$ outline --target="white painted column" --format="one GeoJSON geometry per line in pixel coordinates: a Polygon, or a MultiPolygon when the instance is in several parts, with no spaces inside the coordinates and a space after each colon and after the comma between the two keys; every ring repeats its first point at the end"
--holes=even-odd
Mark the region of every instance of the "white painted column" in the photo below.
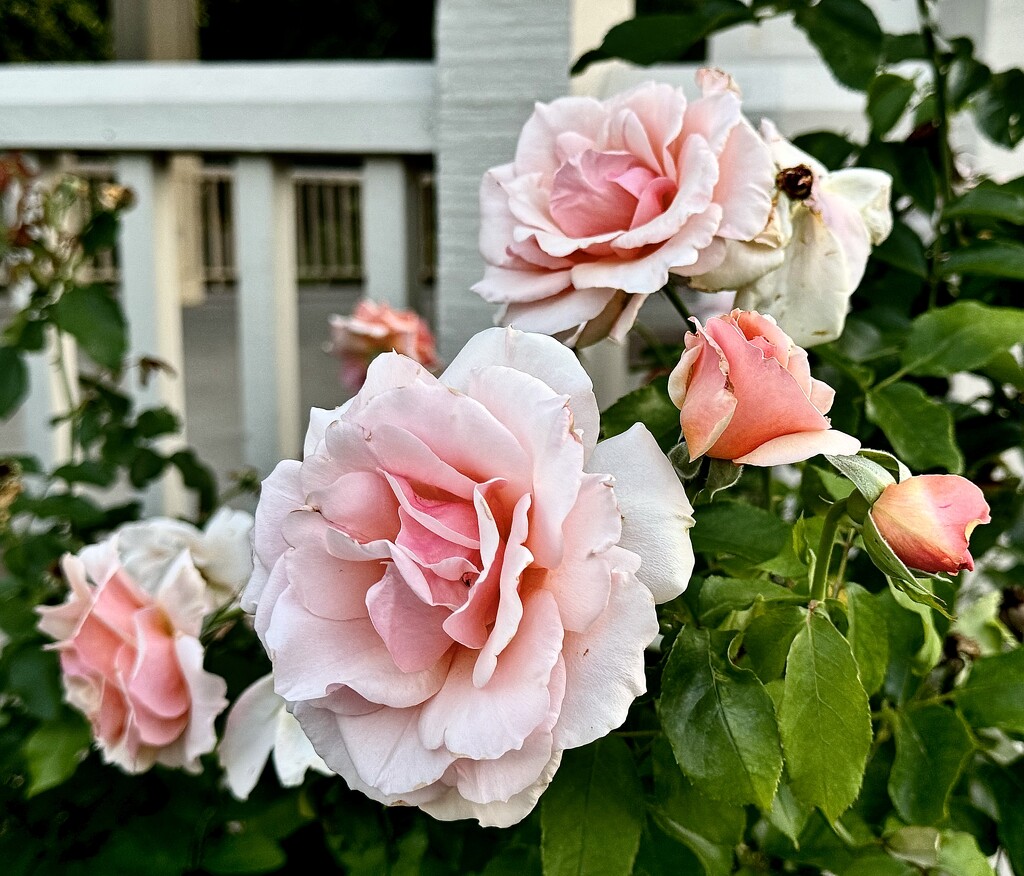
{"type": "Polygon", "coordinates": [[[298,455],[301,445],[299,402],[298,305],[296,272],[294,187],[290,174],[267,156],[241,156],[235,162],[232,206],[233,210],[238,285],[237,289],[244,460],[265,477],[281,459],[298,455]]]}
{"type": "Polygon", "coordinates": [[[413,210],[415,204],[406,163],[398,156],[367,157],[364,164],[361,188],[361,237],[365,295],[370,299],[400,308],[407,308],[415,297],[413,283],[413,259],[416,252],[418,228],[413,210]]]}
{"type": "MultiPolygon", "coordinates": [[[[146,388],[139,382],[137,369],[129,368],[130,387],[139,410],[163,405],[175,412],[182,421],[182,432],[160,443],[165,453],[185,444],[184,416],[185,406],[183,371],[184,364],[180,302],[180,275],[174,191],[167,163],[149,154],[125,153],[116,160],[116,174],[120,183],[131,188],[136,196],[136,206],[123,214],[118,249],[121,275],[121,300],[129,326],[129,357],[133,359],[143,356],[155,357],[170,366],[174,374],[158,371],[151,375],[146,388]]],[[[184,515],[190,512],[187,496],[175,471],[169,471],[144,497],[145,512],[184,515]]]]}
{"type": "Polygon", "coordinates": [[[449,362],[471,335],[494,324],[495,308],[470,290],[472,285],[483,276],[483,265],[478,246],[480,216],[479,186],[486,169],[512,160],[520,129],[530,115],[535,101],[548,101],[569,92],[571,0],[522,0],[516,3],[493,3],[476,0],[440,0],[437,5],[435,35],[438,97],[436,174],[438,222],[438,274],[435,294],[441,356],[449,362]]]}

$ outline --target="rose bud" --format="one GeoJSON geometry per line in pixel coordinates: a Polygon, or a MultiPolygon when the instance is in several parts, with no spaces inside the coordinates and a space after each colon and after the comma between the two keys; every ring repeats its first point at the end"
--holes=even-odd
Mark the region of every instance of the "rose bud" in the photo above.
{"type": "Polygon", "coordinates": [[[990,522],[990,510],[981,490],[973,483],[958,475],[921,475],[887,486],[871,508],[870,515],[879,533],[893,551],[908,567],[929,573],[944,572],[955,574],[964,569],[974,570],[973,559],[968,549],[970,535],[976,525],[990,522]]]}
{"type": "Polygon", "coordinates": [[[691,460],[703,455],[743,464],[766,466],[797,462],[819,454],[852,455],[861,447],[856,438],[831,428],[825,415],[832,405],[835,390],[811,376],[806,352],[781,330],[771,317],[751,311],[733,310],[729,315],[710,318],[703,328],[696,319],[697,332],[686,333],[684,353],[669,379],[669,394],[680,413],[681,427],[691,460]]]}

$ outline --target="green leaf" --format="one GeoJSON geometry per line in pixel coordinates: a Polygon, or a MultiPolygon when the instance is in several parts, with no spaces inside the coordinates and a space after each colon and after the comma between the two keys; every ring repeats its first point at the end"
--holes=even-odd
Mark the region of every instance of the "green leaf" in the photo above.
{"type": "Polygon", "coordinates": [[[879,463],[860,454],[854,455],[840,456],[826,455],[826,459],[838,470],[851,481],[867,502],[874,503],[886,487],[896,482],[894,477],[879,463]]]}
{"type": "Polygon", "coordinates": [[[806,805],[819,807],[830,821],[835,821],[853,802],[859,791],[872,738],[868,698],[858,676],[857,665],[849,644],[820,610],[807,613],[805,624],[794,640],[788,656],[779,724],[787,769],[794,795],[806,805]]]}
{"type": "Polygon", "coordinates": [[[954,696],[968,722],[974,727],[995,727],[1013,733],[1024,734],[1024,648],[1019,647],[1009,652],[982,658],[975,662],[966,683],[954,692],[954,696]]]}
{"type": "Polygon", "coordinates": [[[655,743],[653,755],[654,774],[657,803],[653,813],[657,824],[669,835],[691,849],[705,869],[706,876],[726,876],[734,872],[734,849],[742,841],[747,815],[742,807],[717,800],[702,794],[679,769],[668,746],[661,739],[655,743]]]}
{"type": "Polygon", "coordinates": [[[45,721],[55,721],[61,713],[62,692],[56,655],[38,647],[38,642],[32,642],[10,655],[3,655],[8,662],[7,673],[7,683],[8,693],[20,697],[24,707],[29,714],[45,721]]]}
{"type": "Polygon", "coordinates": [[[62,465],[53,472],[53,477],[63,479],[67,484],[84,483],[102,487],[110,486],[116,478],[116,471],[114,467],[97,461],[84,461],[79,463],[62,465]]]}
{"type": "Polygon", "coordinates": [[[857,664],[860,677],[866,693],[870,696],[877,692],[884,682],[889,659],[887,630],[884,611],[879,607],[877,597],[856,583],[848,582],[845,587],[849,628],[848,639],[857,664]]]}
{"type": "Polygon", "coordinates": [[[167,464],[167,460],[155,452],[145,447],[138,447],[129,467],[129,477],[132,485],[138,488],[142,488],[161,475],[167,464]]]}
{"type": "Polygon", "coordinates": [[[787,784],[781,782],[770,810],[766,817],[770,824],[792,841],[795,847],[799,848],[799,837],[805,826],[810,815],[810,811],[804,808],[796,798],[787,784]]]}
{"type": "Polygon", "coordinates": [[[974,115],[980,129],[992,141],[1008,148],[1013,148],[1024,136],[1024,71],[1013,68],[991,76],[987,87],[979,92],[973,102],[974,115]]]}
{"type": "Polygon", "coordinates": [[[586,53],[577,60],[571,71],[574,75],[584,71],[591,63],[611,58],[618,58],[642,65],[683,60],[689,50],[712,33],[753,19],[750,9],[738,0],[703,0],[681,14],[640,15],[615,26],[608,31],[600,47],[586,53]]]}
{"type": "Polygon", "coordinates": [[[912,469],[927,470],[938,467],[954,473],[962,473],[964,464],[963,456],[956,442],[952,415],[947,407],[931,398],[916,384],[898,382],[870,392],[866,399],[866,413],[869,420],[879,426],[892,444],[895,451],[912,469]]]}
{"type": "Polygon", "coordinates": [[[691,542],[695,551],[715,554],[720,553],[734,554],[755,564],[764,562],[776,556],[784,547],[790,535],[790,527],[776,516],[759,508],[730,501],[723,501],[698,508],[695,526],[690,530],[691,542]]]}
{"type": "Polygon", "coordinates": [[[828,168],[838,169],[842,167],[857,149],[856,145],[844,137],[830,131],[816,131],[799,135],[793,138],[794,145],[816,158],[828,168]]]}
{"type": "Polygon", "coordinates": [[[910,373],[925,376],[947,376],[960,371],[972,370],[986,363],[998,352],[1008,350],[1024,338],[1024,311],[1017,308],[988,306],[975,301],[962,301],[944,308],[930,310],[915,319],[902,356],[903,365],[910,373]]]}
{"type": "Polygon", "coordinates": [[[960,110],[968,99],[988,84],[991,78],[991,69],[974,57],[974,47],[970,38],[960,37],[949,41],[954,51],[954,56],[950,63],[947,76],[947,94],[950,107],[954,110],[960,110]]]}
{"type": "Polygon", "coordinates": [[[897,603],[907,611],[917,615],[920,621],[923,638],[920,648],[914,655],[915,669],[922,675],[934,668],[938,663],[942,655],[942,639],[936,626],[933,608],[923,601],[912,597],[908,592],[893,585],[892,579],[890,579],[890,592],[897,603]]]}
{"type": "Polygon", "coordinates": [[[685,627],[675,640],[664,671],[659,709],[662,725],[682,770],[702,793],[732,803],[755,803],[765,810],[771,805],[782,770],[782,755],[772,700],[753,672],[735,667],[727,653],[734,635],[685,627]]]}
{"type": "Polygon", "coordinates": [[[135,429],[140,437],[148,439],[177,432],[179,428],[179,420],[176,414],[166,407],[148,409],[139,414],[135,424],[135,429]]]}
{"type": "Polygon", "coordinates": [[[873,248],[872,255],[876,259],[922,279],[927,279],[928,269],[924,246],[917,234],[901,221],[896,220],[889,236],[879,245],[873,248]]]}
{"type": "Polygon", "coordinates": [[[986,276],[1018,280],[1024,280],[1024,244],[1009,240],[994,240],[970,243],[951,252],[939,265],[940,274],[945,277],[956,275],[967,275],[986,276]]]}
{"type": "Polygon", "coordinates": [[[976,838],[966,833],[955,831],[942,831],[938,847],[937,866],[939,871],[954,876],[996,876],[987,857],[980,849],[976,838]]]}
{"type": "Polygon", "coordinates": [[[243,830],[239,833],[228,833],[215,842],[208,845],[203,854],[202,864],[205,869],[214,874],[256,873],[271,872],[281,867],[288,859],[276,841],[264,835],[243,830]]]}
{"type": "Polygon", "coordinates": [[[77,713],[65,712],[62,721],[43,724],[28,737],[22,748],[29,774],[29,782],[26,795],[30,797],[61,784],[73,775],[78,765],[87,755],[91,742],[91,732],[88,725],[77,713]]]}
{"type": "Polygon", "coordinates": [[[626,876],[630,873],[638,850],[643,820],[642,789],[630,749],[621,738],[609,736],[583,748],[566,751],[556,777],[542,798],[541,813],[541,852],[545,876],[580,876],[585,873],[600,876],[626,876]]]}
{"type": "Polygon", "coordinates": [[[193,450],[189,449],[176,452],[169,457],[169,462],[177,468],[181,474],[184,485],[188,488],[197,491],[199,498],[199,509],[201,514],[209,514],[217,505],[217,488],[216,479],[211,469],[200,461],[193,450]]]}
{"type": "Polygon", "coordinates": [[[1017,225],[1024,225],[1024,193],[1006,186],[984,184],[969,191],[946,206],[943,212],[944,218],[976,217],[1001,220],[1017,225]]]}
{"type": "Polygon", "coordinates": [[[881,138],[897,123],[905,111],[916,90],[915,82],[891,73],[882,73],[872,80],[868,89],[867,100],[867,110],[874,135],[881,138]]]}
{"type": "Polygon", "coordinates": [[[907,60],[927,60],[929,55],[922,36],[918,31],[904,34],[884,34],[883,47],[884,62],[888,65],[907,60]]]}
{"type": "Polygon", "coordinates": [[[942,705],[932,704],[895,713],[895,735],[896,755],[888,785],[890,796],[900,817],[909,824],[936,825],[948,816],[948,799],[975,747],[969,729],[958,712],[942,705]]]}
{"type": "Polygon", "coordinates": [[[839,82],[857,90],[867,90],[882,59],[883,33],[871,9],[861,0],[821,0],[815,6],[799,6],[794,13],[794,22],[803,29],[839,82]]]}
{"type": "Polygon", "coordinates": [[[27,394],[29,387],[28,369],[20,353],[10,347],[0,346],[0,418],[6,418],[18,407],[27,394]]]}
{"type": "Polygon", "coordinates": [[[604,438],[612,437],[626,431],[638,422],[645,425],[666,451],[678,442],[680,431],[680,413],[669,397],[667,387],[667,377],[663,377],[627,394],[611,405],[601,416],[601,424],[604,438]]]}
{"type": "Polygon", "coordinates": [[[730,613],[749,609],[756,601],[771,602],[778,601],[792,603],[806,602],[806,598],[782,586],[766,580],[758,579],[736,579],[711,576],[704,581],[698,594],[699,618],[702,625],[709,627],[718,626],[730,613]]]}
{"type": "Polygon", "coordinates": [[[763,612],[752,619],[744,631],[743,644],[745,665],[748,664],[762,682],[766,684],[781,678],[792,642],[804,624],[804,612],[794,605],[776,603],[765,607],[763,612]]]}
{"type": "Polygon", "coordinates": [[[54,318],[59,327],[73,336],[81,347],[94,362],[113,371],[119,371],[127,348],[127,325],[120,306],[106,289],[98,285],[74,287],[62,295],[54,307],[54,318]]]}

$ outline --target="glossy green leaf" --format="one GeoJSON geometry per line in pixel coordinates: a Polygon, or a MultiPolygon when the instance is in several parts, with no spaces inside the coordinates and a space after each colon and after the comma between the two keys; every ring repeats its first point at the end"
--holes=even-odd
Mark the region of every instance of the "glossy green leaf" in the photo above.
{"type": "Polygon", "coordinates": [[[84,462],[62,465],[53,472],[54,477],[63,479],[67,484],[84,483],[104,487],[111,485],[116,478],[116,471],[114,467],[97,461],[82,461],[84,462]]]}
{"type": "Polygon", "coordinates": [[[915,92],[915,82],[891,73],[882,73],[872,80],[868,89],[867,109],[874,135],[881,138],[899,121],[915,92]]]}
{"type": "Polygon", "coordinates": [[[167,407],[148,409],[140,413],[136,419],[135,428],[140,437],[147,438],[152,438],[177,432],[180,425],[177,415],[167,407]]]}
{"type": "Polygon", "coordinates": [[[602,413],[601,421],[603,436],[609,438],[626,431],[638,422],[644,424],[659,442],[664,451],[678,443],[680,431],[680,413],[668,396],[666,376],[626,394],[602,413]]]}
{"type": "Polygon", "coordinates": [[[637,853],[644,816],[642,789],[631,752],[621,738],[609,736],[582,748],[566,751],[554,780],[541,800],[541,852],[545,876],[628,876],[637,853]]]}
{"type": "Polygon", "coordinates": [[[59,327],[73,336],[79,345],[94,362],[113,371],[119,370],[127,348],[127,327],[124,315],[118,303],[106,289],[98,285],[74,287],[61,296],[54,308],[54,318],[59,327]]]}
{"type": "Polygon", "coordinates": [[[701,622],[704,626],[715,627],[732,612],[748,609],[757,601],[772,602],[778,601],[792,603],[806,602],[806,598],[785,587],[763,579],[735,579],[712,576],[704,581],[699,592],[698,601],[701,622]]]}
{"type": "Polygon", "coordinates": [[[973,666],[970,674],[963,686],[954,692],[955,699],[968,722],[974,727],[996,727],[1011,733],[1024,733],[1024,648],[1019,647],[1008,652],[979,659],[973,666]]]}
{"type": "Polygon", "coordinates": [[[943,212],[945,218],[975,217],[1002,220],[1017,225],[1024,225],[1024,193],[1006,186],[991,184],[985,184],[967,192],[946,206],[943,212]]]}
{"type": "Polygon", "coordinates": [[[879,245],[873,248],[872,256],[876,259],[925,280],[928,275],[928,266],[924,246],[919,236],[903,222],[896,220],[889,236],[879,245]]]}
{"type": "Polygon", "coordinates": [[[910,373],[925,376],[947,376],[956,372],[972,370],[986,363],[998,352],[1010,349],[1024,337],[1024,310],[1008,307],[993,307],[974,301],[962,301],[944,308],[928,311],[915,319],[902,354],[903,365],[910,373]]]}
{"type": "Polygon", "coordinates": [[[973,102],[974,115],[980,129],[992,141],[1008,148],[1014,147],[1024,136],[1024,71],[1013,68],[992,76],[987,86],[977,94],[973,102]]]}
{"type": "Polygon", "coordinates": [[[703,866],[707,876],[726,876],[734,872],[734,849],[741,842],[746,822],[746,815],[742,806],[723,802],[701,793],[679,769],[668,746],[660,740],[654,747],[653,760],[657,803],[654,812],[656,822],[667,834],[686,846],[694,853],[703,866]]]}
{"type": "Polygon", "coordinates": [[[29,774],[28,797],[62,784],[73,775],[78,765],[87,755],[92,738],[88,724],[75,713],[66,712],[60,721],[43,724],[27,738],[22,748],[29,774]]]}
{"type": "Polygon", "coordinates": [[[797,135],[792,141],[794,145],[816,158],[829,169],[838,169],[844,166],[847,161],[857,149],[856,145],[846,138],[831,131],[816,131],[797,135]]]}
{"type": "Polygon", "coordinates": [[[821,0],[816,5],[797,7],[794,16],[795,23],[803,29],[839,82],[857,90],[867,90],[881,61],[883,46],[883,33],[871,9],[861,0],[821,0]]]}
{"type": "Polygon", "coordinates": [[[735,667],[727,653],[734,635],[686,627],[675,640],[664,670],[659,711],[664,731],[673,747],[677,762],[702,793],[733,803],[755,803],[766,809],[770,806],[782,769],[782,757],[774,709],[770,697],[753,672],[735,667]]]}
{"type": "Polygon", "coordinates": [[[795,846],[799,848],[799,838],[808,820],[811,810],[807,809],[797,800],[789,786],[784,783],[780,783],[776,796],[766,817],[770,824],[793,842],[795,846]]]}
{"type": "Polygon", "coordinates": [[[926,470],[939,467],[953,473],[962,473],[965,460],[955,440],[953,417],[948,408],[930,397],[916,384],[900,382],[869,392],[866,401],[866,413],[869,420],[879,426],[892,444],[896,453],[911,469],[926,470]]]}
{"type": "Polygon", "coordinates": [[[271,872],[281,867],[288,859],[279,845],[274,839],[261,834],[243,830],[238,833],[228,833],[209,845],[204,851],[202,862],[204,869],[214,874],[262,873],[271,872]]]}
{"type": "Polygon", "coordinates": [[[744,632],[743,644],[745,665],[749,666],[764,684],[781,678],[793,639],[802,628],[805,621],[805,612],[795,605],[777,603],[765,606],[764,610],[750,621],[744,632]]]}
{"type": "Polygon", "coordinates": [[[954,110],[960,110],[968,99],[988,84],[991,78],[991,69],[974,57],[974,47],[970,38],[960,37],[950,40],[954,55],[950,62],[947,74],[947,94],[949,106],[954,110]]]}
{"type": "Polygon", "coordinates": [[[957,711],[941,705],[932,704],[895,713],[895,733],[896,755],[889,781],[889,793],[899,815],[909,824],[936,825],[948,816],[948,799],[975,747],[969,728],[957,711]]]}
{"type": "Polygon", "coordinates": [[[857,665],[850,646],[828,618],[819,610],[807,613],[805,625],[794,639],[788,657],[779,725],[790,783],[795,797],[806,805],[819,807],[829,819],[834,821],[852,804],[860,788],[872,737],[868,698],[858,676],[857,665]]]}
{"type": "Polygon", "coordinates": [[[891,64],[906,60],[925,60],[928,56],[927,50],[922,35],[916,32],[901,34],[885,34],[883,42],[883,56],[886,64],[891,64]]]}
{"type": "Polygon", "coordinates": [[[845,587],[849,627],[847,637],[854,655],[864,689],[869,696],[877,692],[884,682],[889,659],[887,630],[884,611],[878,606],[878,598],[856,583],[848,582],[845,587]]]}
{"type": "Polygon", "coordinates": [[[11,347],[0,346],[0,418],[4,418],[13,413],[27,394],[29,387],[28,369],[21,354],[11,347]]]}
{"type": "Polygon", "coordinates": [[[971,243],[953,250],[939,265],[940,272],[943,276],[962,275],[985,276],[1017,280],[1024,280],[1024,244],[1009,240],[992,240],[971,243]]]}
{"type": "Polygon", "coordinates": [[[775,515],[751,505],[728,501],[721,501],[700,508],[696,518],[696,523],[690,532],[692,545],[695,551],[716,554],[734,554],[755,564],[766,561],[777,555],[785,545],[790,533],[790,527],[775,515]]]}

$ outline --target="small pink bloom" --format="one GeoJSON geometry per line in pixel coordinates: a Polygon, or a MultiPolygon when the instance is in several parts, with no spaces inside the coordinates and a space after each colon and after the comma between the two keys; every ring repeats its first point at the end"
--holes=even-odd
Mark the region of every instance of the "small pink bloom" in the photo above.
{"type": "Polygon", "coordinates": [[[811,376],[806,352],[792,342],[771,317],[751,311],[733,310],[730,314],[709,319],[704,327],[694,320],[698,330],[685,335],[685,352],[670,377],[669,394],[681,413],[681,428],[692,459],[706,454],[710,457],[763,466],[796,462],[821,453],[844,455],[856,453],[860,445],[854,437],[832,429],[825,415],[832,405],[835,390],[811,376]]]}
{"type": "Polygon", "coordinates": [[[765,229],[771,212],[775,170],[770,151],[741,113],[739,93],[728,75],[705,69],[697,75],[703,95],[689,104],[680,88],[650,82],[603,101],[582,97],[568,97],[537,105],[520,136],[513,162],[489,170],[481,185],[481,250],[487,265],[484,279],[473,287],[485,300],[503,305],[502,322],[521,329],[554,335],[570,344],[589,345],[607,335],[622,340],[645,299],[667,283],[670,273],[690,277],[716,268],[725,256],[725,241],[749,241],[765,229]]]}
{"type": "Polygon", "coordinates": [[[302,461],[282,461],[264,484],[256,514],[256,568],[242,604],[255,610],[255,627],[272,660],[276,692],[287,702],[321,758],[351,786],[386,804],[416,805],[440,819],[478,818],[485,825],[512,825],[529,813],[558,768],[563,750],[587,744],[618,726],[645,685],[644,652],[659,630],[654,606],[684,590],[694,563],[688,534],[693,512],[670,464],[642,425],[597,445],[599,415],[590,380],[573,353],[549,337],[493,328],[472,338],[439,379],[406,357],[387,353],[372,362],[366,382],[353,400],[334,412],[313,411],[302,461]]]}
{"type": "Polygon", "coordinates": [[[871,508],[870,515],[880,534],[896,555],[910,568],[930,573],[945,572],[955,574],[964,569],[974,570],[973,559],[968,549],[970,535],[976,525],[990,522],[990,510],[981,490],[965,478],[954,475],[920,475],[887,486],[871,508]]]}
{"type": "Polygon", "coordinates": [[[39,608],[41,630],[58,641],[52,647],[59,652],[67,702],[87,715],[104,758],[130,773],[146,772],[154,763],[199,772],[199,756],[212,751],[216,743],[214,719],[226,706],[224,680],[203,670],[203,648],[198,639],[204,612],[204,583],[186,551],[181,553],[147,592],[122,567],[115,537],[63,559],[62,566],[71,591],[65,604],[39,608]]]}
{"type": "Polygon", "coordinates": [[[365,298],[357,303],[351,316],[331,315],[328,320],[332,338],[326,350],[341,360],[340,381],[355,391],[365,379],[368,364],[378,354],[393,351],[400,353],[431,369],[439,364],[436,353],[434,339],[425,321],[413,311],[395,310],[385,303],[377,303],[365,298]]]}

